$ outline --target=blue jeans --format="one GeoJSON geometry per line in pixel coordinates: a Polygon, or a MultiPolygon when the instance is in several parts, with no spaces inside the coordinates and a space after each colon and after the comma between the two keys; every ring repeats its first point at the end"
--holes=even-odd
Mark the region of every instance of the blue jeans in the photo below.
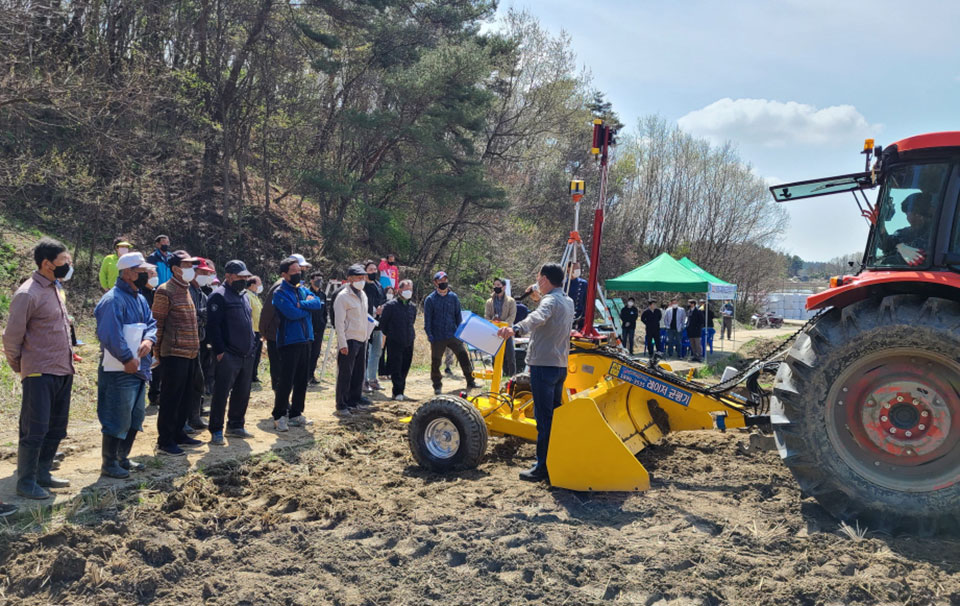
{"type": "Polygon", "coordinates": [[[101,365],[98,371],[98,389],[97,412],[103,433],[119,439],[125,439],[130,429],[141,431],[145,413],[146,382],[136,375],[123,372],[105,372],[101,365]]]}
{"type": "Polygon", "coordinates": [[[680,348],[681,345],[680,330],[672,330],[668,329],[666,336],[666,345],[665,354],[668,356],[673,356],[675,355],[679,357],[681,349],[680,348]]]}
{"type": "Polygon", "coordinates": [[[376,330],[372,334],[371,338],[368,343],[365,378],[367,382],[378,382],[378,375],[379,363],[382,351],[383,339],[382,331],[376,330]]]}
{"type": "Polygon", "coordinates": [[[561,405],[564,382],[567,374],[567,369],[563,367],[539,366],[530,366],[531,391],[534,403],[534,411],[537,428],[537,456],[536,467],[540,470],[546,470],[547,453],[554,409],[561,405]]]}

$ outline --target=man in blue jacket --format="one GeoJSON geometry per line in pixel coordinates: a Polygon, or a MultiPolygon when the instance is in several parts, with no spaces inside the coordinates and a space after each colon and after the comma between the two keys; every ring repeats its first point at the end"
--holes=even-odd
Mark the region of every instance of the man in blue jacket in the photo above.
{"type": "Polygon", "coordinates": [[[302,270],[297,258],[289,257],[279,264],[282,282],[273,295],[272,301],[278,320],[276,340],[280,361],[280,368],[273,412],[274,426],[277,431],[288,431],[289,425],[302,426],[312,423],[303,416],[306,390],[309,377],[310,353],[314,337],[311,311],[324,309],[324,302],[312,295],[306,287],[301,286],[302,270]]]}
{"type": "Polygon", "coordinates": [[[439,271],[434,276],[435,290],[424,300],[424,321],[425,331],[431,346],[431,378],[436,395],[442,394],[442,376],[440,372],[440,366],[445,349],[449,348],[456,356],[467,383],[467,390],[478,387],[472,375],[472,365],[466,350],[455,334],[461,322],[461,306],[457,295],[449,288],[447,272],[439,271]]]}
{"type": "Polygon", "coordinates": [[[94,311],[97,323],[97,335],[104,356],[108,353],[123,365],[123,370],[107,371],[102,361],[98,370],[97,414],[102,427],[102,474],[114,478],[129,478],[129,471],[140,471],[145,467],[128,459],[137,431],[143,431],[146,385],[151,377],[152,349],[157,337],[156,321],[146,300],[139,292],[147,283],[149,266],[140,252],[132,252],[120,257],[117,264],[119,275],[115,286],[102,296],[94,311]],[[124,326],[141,323],[146,326],[136,351],[131,350],[123,334],[124,326]]]}
{"type": "Polygon", "coordinates": [[[229,394],[229,413],[227,421],[226,436],[246,439],[253,436],[244,428],[246,411],[248,405],[256,355],[260,345],[254,334],[250,301],[244,294],[252,274],[242,260],[231,260],[224,266],[225,276],[222,284],[213,292],[208,301],[207,329],[215,358],[215,379],[210,414],[209,429],[211,433],[211,445],[224,445],[224,418],[229,394]]]}
{"type": "Polygon", "coordinates": [[[567,277],[566,294],[573,300],[575,312],[574,323],[575,327],[579,330],[583,330],[583,321],[585,310],[588,285],[587,281],[581,277],[581,271],[579,262],[574,261],[569,264],[567,268],[567,277]]]}

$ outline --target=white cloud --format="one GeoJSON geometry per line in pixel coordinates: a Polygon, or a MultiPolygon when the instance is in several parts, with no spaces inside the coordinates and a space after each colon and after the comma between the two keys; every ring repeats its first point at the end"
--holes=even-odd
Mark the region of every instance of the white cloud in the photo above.
{"type": "Polygon", "coordinates": [[[833,143],[849,144],[852,140],[877,134],[883,125],[871,124],[853,105],[838,105],[820,109],[811,105],[794,102],[783,102],[764,99],[737,99],[723,98],[701,109],[690,112],[678,120],[679,126],[687,132],[718,142],[730,140],[737,143],[776,147],[799,143],[818,145],[833,143]]]}

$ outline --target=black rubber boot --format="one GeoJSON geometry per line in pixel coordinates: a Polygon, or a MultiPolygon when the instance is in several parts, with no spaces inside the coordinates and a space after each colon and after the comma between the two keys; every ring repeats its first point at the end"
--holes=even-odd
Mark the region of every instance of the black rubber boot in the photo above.
{"type": "Polygon", "coordinates": [[[129,455],[131,451],[138,432],[134,429],[130,429],[126,437],[120,445],[119,452],[119,466],[126,470],[138,472],[144,470],[146,466],[141,463],[130,460],[129,455]]]}
{"type": "Polygon", "coordinates": [[[51,493],[37,483],[37,477],[39,462],[40,449],[30,447],[20,446],[18,450],[17,469],[18,479],[16,489],[18,495],[30,499],[41,500],[51,498],[51,493]]]}
{"type": "Polygon", "coordinates": [[[107,434],[103,434],[102,439],[102,464],[101,471],[102,475],[113,478],[122,479],[128,478],[130,473],[119,464],[119,449],[121,445],[121,440],[107,434]]]}
{"type": "Polygon", "coordinates": [[[63,478],[58,478],[51,475],[51,469],[56,457],[59,440],[52,442],[45,442],[40,450],[38,462],[37,483],[40,487],[53,488],[66,488],[70,486],[70,481],[63,478]]]}

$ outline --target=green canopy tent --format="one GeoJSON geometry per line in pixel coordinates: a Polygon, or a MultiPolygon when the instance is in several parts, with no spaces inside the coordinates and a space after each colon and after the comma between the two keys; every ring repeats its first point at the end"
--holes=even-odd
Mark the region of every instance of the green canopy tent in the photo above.
{"type": "Polygon", "coordinates": [[[647,291],[688,292],[704,293],[709,291],[709,281],[703,276],[697,274],[681,264],[667,253],[663,253],[649,262],[622,275],[605,281],[605,286],[608,291],[615,290],[640,292],[647,291]]]}

